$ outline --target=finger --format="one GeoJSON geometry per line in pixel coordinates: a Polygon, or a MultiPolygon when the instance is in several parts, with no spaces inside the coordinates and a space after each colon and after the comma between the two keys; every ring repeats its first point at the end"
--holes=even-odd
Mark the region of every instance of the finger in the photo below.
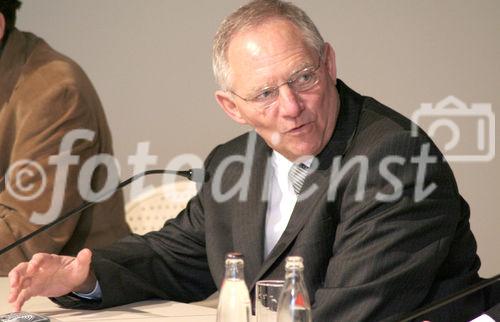
{"type": "Polygon", "coordinates": [[[8,302],[11,303],[15,302],[15,301],[17,298],[22,289],[20,286],[15,286],[17,287],[11,287],[10,290],[8,298],[8,302]]]}
{"type": "Polygon", "coordinates": [[[38,253],[34,255],[33,255],[32,259],[29,261],[27,270],[27,274],[30,275],[31,275],[38,271],[38,269],[42,266],[48,255],[43,253],[38,253]]]}
{"type": "Polygon", "coordinates": [[[32,279],[29,277],[24,279],[21,287],[23,288],[21,289],[26,289],[30,287],[32,282],[32,279]]]}
{"type": "Polygon", "coordinates": [[[88,267],[90,264],[92,256],[92,252],[88,249],[86,248],[84,249],[83,249],[77,254],[77,258],[78,264],[80,267],[88,267]]]}
{"type": "Polygon", "coordinates": [[[21,288],[13,288],[15,289],[11,289],[8,298],[8,303],[14,303],[16,301],[19,294],[21,290],[21,288]]]}
{"type": "Polygon", "coordinates": [[[31,294],[30,293],[27,289],[23,289],[14,303],[13,306],[14,311],[17,312],[21,311],[22,307],[26,301],[30,299],[31,298],[31,294]]]}
{"type": "Polygon", "coordinates": [[[8,298],[8,302],[11,303],[15,302],[19,296],[19,295],[23,290],[27,289],[31,286],[32,282],[32,279],[30,278],[25,278],[22,283],[18,287],[12,288],[11,287],[10,293],[8,298]]]}
{"type": "Polygon", "coordinates": [[[21,276],[25,274],[28,264],[29,263],[24,262],[19,264],[9,272],[8,276],[9,278],[10,287],[15,287],[19,284],[21,276]]]}
{"type": "Polygon", "coordinates": [[[12,305],[15,312],[19,312],[26,301],[29,297],[27,293],[27,290],[22,290],[19,295],[15,301],[12,305]]]}
{"type": "Polygon", "coordinates": [[[9,280],[9,284],[11,288],[16,286],[18,283],[19,275],[15,268],[11,270],[8,275],[9,280]]]}

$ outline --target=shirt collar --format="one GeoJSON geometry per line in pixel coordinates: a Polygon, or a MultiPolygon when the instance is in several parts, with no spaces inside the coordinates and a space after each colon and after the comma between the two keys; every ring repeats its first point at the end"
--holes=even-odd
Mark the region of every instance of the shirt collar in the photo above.
{"type": "MultiPolygon", "coordinates": [[[[285,169],[289,171],[293,164],[293,163],[284,156],[278,152],[274,150],[273,149],[272,156],[272,163],[273,167],[275,170],[280,169],[285,169]]],[[[307,158],[301,159],[301,163],[305,164],[306,166],[310,167],[314,159],[314,157],[311,157],[307,158]]]]}

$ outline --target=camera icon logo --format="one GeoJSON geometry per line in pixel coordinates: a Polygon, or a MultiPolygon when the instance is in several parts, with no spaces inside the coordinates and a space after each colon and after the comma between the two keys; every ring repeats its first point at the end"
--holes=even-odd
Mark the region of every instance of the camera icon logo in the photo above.
{"type": "Polygon", "coordinates": [[[473,103],[469,106],[459,99],[454,96],[449,96],[438,102],[434,106],[430,103],[423,103],[420,108],[413,113],[411,118],[413,122],[412,127],[412,136],[418,136],[418,126],[426,131],[427,133],[443,151],[443,153],[448,161],[461,162],[484,162],[491,161],[495,156],[495,117],[490,103],[473,103]]]}

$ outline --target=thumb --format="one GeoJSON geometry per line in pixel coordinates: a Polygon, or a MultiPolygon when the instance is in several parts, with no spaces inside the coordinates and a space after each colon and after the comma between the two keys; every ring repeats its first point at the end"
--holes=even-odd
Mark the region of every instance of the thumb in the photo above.
{"type": "Polygon", "coordinates": [[[92,257],[92,252],[88,249],[83,249],[77,254],[76,259],[72,262],[76,264],[72,268],[72,281],[77,285],[73,285],[72,290],[73,291],[84,293],[88,293],[92,291],[95,287],[96,281],[94,274],[90,271],[90,265],[92,257]]]}
{"type": "Polygon", "coordinates": [[[84,268],[88,269],[88,266],[89,268],[92,257],[92,253],[90,249],[85,248],[78,253],[76,258],[78,267],[80,268],[84,268]]]}

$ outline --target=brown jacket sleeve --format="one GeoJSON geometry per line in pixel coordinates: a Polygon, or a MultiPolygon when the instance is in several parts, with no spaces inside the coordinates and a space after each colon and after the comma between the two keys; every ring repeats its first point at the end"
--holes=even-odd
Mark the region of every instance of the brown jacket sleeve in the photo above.
{"type": "MultiPolygon", "coordinates": [[[[0,249],[40,227],[31,222],[33,212],[46,213],[58,198],[63,198],[62,211],[68,210],[79,205],[83,201],[78,191],[78,175],[85,160],[98,152],[99,148],[95,139],[98,135],[95,117],[87,105],[86,99],[71,73],[75,72],[67,62],[55,61],[41,67],[20,81],[9,102],[0,113],[0,129],[4,147],[8,146],[7,151],[2,151],[3,162],[8,164],[9,176],[0,182],[0,249]],[[74,142],[71,154],[79,157],[79,164],[69,165],[67,175],[56,183],[57,165],[49,161],[51,156],[58,155],[62,138],[73,129],[87,129],[96,134],[92,141],[82,139],[74,142]],[[57,184],[64,186],[63,194],[52,194],[57,184]],[[29,161],[37,164],[45,175],[45,181],[36,168],[26,162],[29,161]]],[[[34,253],[41,252],[58,253],[73,233],[79,217],[73,217],[7,253],[0,256],[0,275],[4,275],[18,263],[29,259],[34,253]]],[[[6,175],[0,171],[1,176],[6,175]]]]}

